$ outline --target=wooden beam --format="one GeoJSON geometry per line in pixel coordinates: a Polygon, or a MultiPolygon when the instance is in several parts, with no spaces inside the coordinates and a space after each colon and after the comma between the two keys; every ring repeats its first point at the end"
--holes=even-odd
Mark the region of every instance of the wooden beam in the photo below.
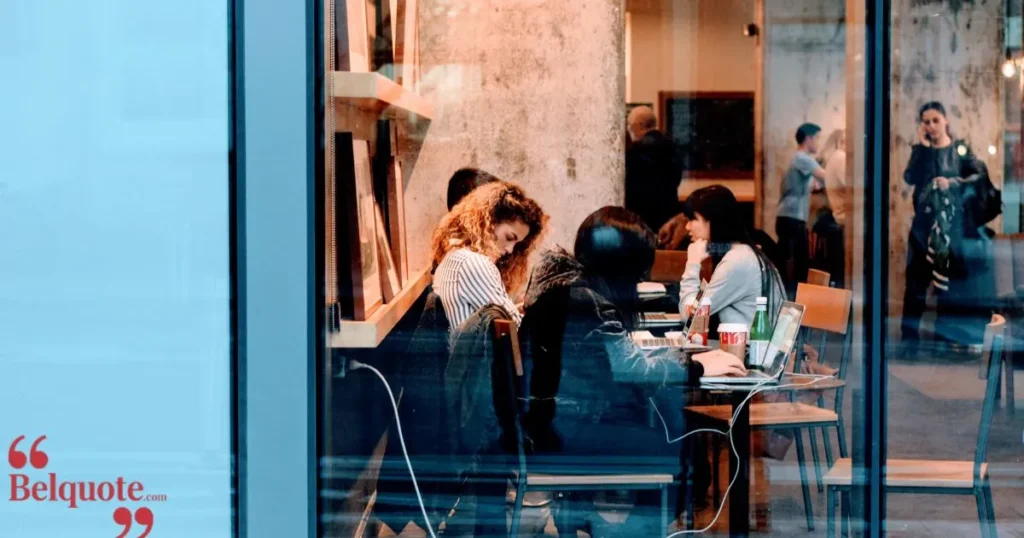
{"type": "Polygon", "coordinates": [[[754,102],[754,176],[753,180],[754,226],[759,229],[764,230],[763,187],[764,181],[764,65],[766,50],[764,45],[765,37],[765,15],[764,0],[755,0],[755,23],[759,30],[758,34],[755,39],[755,79],[754,102]]]}

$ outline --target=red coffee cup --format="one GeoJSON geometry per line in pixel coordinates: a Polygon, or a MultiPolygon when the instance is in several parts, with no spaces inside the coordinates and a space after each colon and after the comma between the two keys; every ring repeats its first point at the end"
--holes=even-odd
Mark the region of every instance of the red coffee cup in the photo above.
{"type": "Polygon", "coordinates": [[[746,355],[746,350],[749,328],[743,324],[729,323],[719,324],[718,330],[720,349],[735,356],[741,361],[745,361],[746,355]]]}

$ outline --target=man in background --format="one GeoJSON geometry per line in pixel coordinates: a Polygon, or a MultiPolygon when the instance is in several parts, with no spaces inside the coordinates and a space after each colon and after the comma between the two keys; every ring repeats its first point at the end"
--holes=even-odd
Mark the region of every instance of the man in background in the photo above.
{"type": "Polygon", "coordinates": [[[811,192],[824,189],[825,171],[813,157],[818,152],[820,127],[812,123],[804,123],[798,127],[794,137],[798,148],[782,180],[781,192],[776,221],[776,230],[781,258],[786,261],[784,267],[778,267],[783,276],[789,297],[793,300],[798,284],[806,281],[808,273],[810,252],[807,221],[809,217],[811,192]]]}
{"type": "Polygon", "coordinates": [[[682,174],[682,166],[673,142],[658,130],[656,117],[650,107],[640,106],[630,111],[627,120],[627,130],[632,143],[627,150],[625,166],[625,207],[640,216],[652,230],[657,232],[666,222],[679,213],[680,207],[677,193],[682,174]]]}

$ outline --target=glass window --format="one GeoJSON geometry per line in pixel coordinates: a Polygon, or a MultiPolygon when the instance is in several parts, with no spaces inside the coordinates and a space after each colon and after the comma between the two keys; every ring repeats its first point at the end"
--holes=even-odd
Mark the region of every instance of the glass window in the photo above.
{"type": "Polygon", "coordinates": [[[1019,488],[1012,485],[1021,424],[1014,414],[1014,322],[1020,315],[1020,172],[1021,6],[1012,2],[972,3],[789,0],[524,2],[332,0],[325,3],[325,184],[322,194],[327,363],[320,373],[322,536],[492,533],[681,536],[686,530],[735,535],[779,535],[872,525],[911,535],[969,535],[1018,529],[1019,488]],[[802,329],[792,345],[769,345],[795,315],[802,329]],[[888,456],[887,479],[866,462],[888,456]]]}

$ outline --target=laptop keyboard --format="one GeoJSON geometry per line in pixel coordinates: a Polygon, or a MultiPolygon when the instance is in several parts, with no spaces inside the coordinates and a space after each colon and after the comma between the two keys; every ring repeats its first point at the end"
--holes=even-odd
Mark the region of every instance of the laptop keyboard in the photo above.
{"type": "Polygon", "coordinates": [[[648,338],[636,341],[638,345],[643,348],[677,347],[682,347],[683,343],[683,339],[673,338],[648,338]]]}

